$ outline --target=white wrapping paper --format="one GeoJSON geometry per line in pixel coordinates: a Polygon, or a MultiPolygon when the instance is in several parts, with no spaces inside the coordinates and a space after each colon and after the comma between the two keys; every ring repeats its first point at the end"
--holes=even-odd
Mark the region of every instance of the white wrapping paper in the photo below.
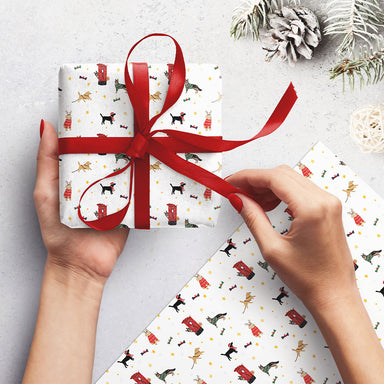
{"type": "MultiPolygon", "coordinates": [[[[208,384],[237,383],[286,384],[342,384],[341,377],[324,339],[309,311],[281,280],[264,260],[248,228],[243,224],[175,296],[157,317],[152,321],[97,382],[97,384],[139,383],[144,384],[165,382],[169,384],[189,383],[208,384]]],[[[384,306],[383,257],[384,217],[384,201],[363,181],[322,143],[317,143],[303,158],[294,169],[321,187],[340,198],[343,203],[343,223],[348,244],[351,250],[359,290],[379,340],[383,343],[384,337],[383,310],[384,306]]],[[[281,204],[268,215],[276,230],[283,234],[289,230],[291,220],[285,205],[281,204]]],[[[140,308],[131,308],[133,313],[140,308]]],[[[355,338],[360,336],[357,329],[355,338]]]]}

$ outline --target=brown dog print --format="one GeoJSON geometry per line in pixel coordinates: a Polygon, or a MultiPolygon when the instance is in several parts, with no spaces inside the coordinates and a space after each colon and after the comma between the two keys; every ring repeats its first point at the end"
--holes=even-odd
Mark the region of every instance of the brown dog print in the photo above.
{"type": "Polygon", "coordinates": [[[84,172],[89,170],[93,170],[90,168],[91,162],[89,161],[85,162],[84,164],[80,164],[80,162],[78,162],[78,169],[73,171],[72,172],[72,173],[76,172],[80,172],[82,170],[84,172]]]}
{"type": "Polygon", "coordinates": [[[85,92],[84,94],[80,94],[80,92],[78,92],[78,99],[73,101],[72,103],[77,102],[83,101],[84,103],[87,100],[92,100],[90,96],[91,94],[91,92],[89,91],[85,92]]]}

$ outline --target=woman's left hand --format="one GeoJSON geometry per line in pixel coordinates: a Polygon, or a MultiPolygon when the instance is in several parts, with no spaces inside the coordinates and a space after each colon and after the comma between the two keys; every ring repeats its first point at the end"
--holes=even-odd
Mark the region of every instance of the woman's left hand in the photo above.
{"type": "Polygon", "coordinates": [[[48,262],[64,268],[88,278],[89,277],[98,281],[104,283],[110,275],[118,258],[124,247],[129,231],[128,229],[120,228],[104,232],[86,228],[72,229],[60,223],[59,210],[59,176],[58,139],[54,127],[48,122],[42,121],[44,128],[37,157],[37,174],[35,190],[33,195],[41,229],[42,237],[48,252],[48,262]]]}

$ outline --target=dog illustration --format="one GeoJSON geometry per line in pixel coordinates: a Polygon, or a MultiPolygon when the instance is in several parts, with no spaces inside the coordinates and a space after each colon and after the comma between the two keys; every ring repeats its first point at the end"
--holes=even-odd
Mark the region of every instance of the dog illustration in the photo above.
{"type": "Polygon", "coordinates": [[[194,160],[196,165],[199,161],[203,161],[202,160],[197,154],[189,153],[185,153],[185,158],[187,161],[190,160],[194,160]]]}
{"type": "Polygon", "coordinates": [[[305,349],[304,349],[308,344],[303,343],[303,340],[300,340],[298,343],[298,347],[296,349],[292,349],[293,352],[294,350],[297,354],[295,361],[296,362],[299,356],[300,357],[300,352],[305,352],[305,349]]]}
{"type": "Polygon", "coordinates": [[[288,294],[288,292],[284,290],[284,286],[279,289],[280,293],[281,292],[276,298],[272,298],[272,300],[277,300],[281,306],[283,304],[282,299],[285,297],[289,297],[288,294]]]}
{"type": "Polygon", "coordinates": [[[233,358],[230,356],[232,353],[238,353],[236,349],[238,348],[234,347],[232,342],[231,341],[228,345],[229,348],[227,352],[223,354],[220,354],[227,357],[229,361],[230,360],[233,358]]]}
{"type": "Polygon", "coordinates": [[[380,252],[383,250],[379,250],[377,251],[373,251],[371,252],[367,255],[364,254],[364,252],[361,256],[362,258],[371,264],[372,264],[372,261],[373,257],[377,256],[380,257],[380,252]]]}
{"type": "MultiPolygon", "coordinates": [[[[99,79],[99,75],[98,71],[95,71],[94,74],[97,78],[98,79],[99,79]]],[[[108,75],[106,78],[106,81],[109,81],[110,79],[110,78],[108,75]]]]}
{"type": "Polygon", "coordinates": [[[129,353],[129,349],[125,351],[124,352],[125,356],[122,361],[118,361],[116,362],[121,363],[123,364],[125,368],[128,368],[127,363],[130,360],[134,360],[133,355],[129,353]]]}
{"type": "Polygon", "coordinates": [[[296,372],[299,373],[302,378],[304,379],[305,383],[306,384],[311,384],[315,382],[315,381],[307,372],[303,371],[304,370],[300,368],[300,371],[296,372]]]}
{"type": "Polygon", "coordinates": [[[348,188],[346,189],[341,190],[346,193],[347,193],[347,197],[345,201],[346,203],[348,199],[349,198],[351,197],[351,193],[356,191],[355,190],[355,189],[358,185],[353,182],[354,181],[349,181],[348,184],[348,188]]]}
{"type": "Polygon", "coordinates": [[[126,85],[121,83],[120,84],[118,79],[115,79],[115,85],[116,93],[121,89],[126,91],[126,85]]]}
{"type": "Polygon", "coordinates": [[[303,163],[299,162],[298,161],[297,165],[301,171],[304,177],[311,178],[311,177],[313,174],[313,172],[306,166],[303,163]]]}
{"type": "Polygon", "coordinates": [[[169,374],[174,375],[174,371],[177,369],[173,368],[175,369],[168,369],[166,370],[162,373],[161,374],[157,372],[155,374],[157,378],[158,376],[158,378],[166,383],[166,378],[169,374]]]}
{"type": "Polygon", "coordinates": [[[71,103],[77,102],[75,101],[80,102],[82,100],[84,103],[87,100],[92,100],[90,96],[92,92],[88,91],[86,92],[85,93],[81,95],[79,91],[78,93],[78,97],[79,96],[77,100],[75,100],[71,103]]]}
{"type": "Polygon", "coordinates": [[[198,378],[193,380],[197,382],[197,384],[206,384],[206,382],[198,376],[196,377],[198,378]]]}
{"type": "Polygon", "coordinates": [[[219,91],[218,94],[218,99],[217,99],[211,102],[213,103],[218,102],[222,100],[222,95],[219,91]]]}
{"type": "Polygon", "coordinates": [[[160,168],[161,163],[160,161],[156,161],[155,163],[150,165],[150,170],[153,170],[155,172],[158,170],[162,170],[162,168],[160,168]]]}
{"type": "Polygon", "coordinates": [[[105,124],[105,121],[109,121],[112,126],[113,122],[114,120],[115,122],[114,116],[117,114],[113,112],[112,113],[111,111],[110,116],[103,116],[100,112],[100,115],[102,119],[102,120],[101,124],[105,124]]]}
{"type": "Polygon", "coordinates": [[[266,365],[267,366],[262,366],[260,363],[259,368],[262,372],[269,374],[270,376],[269,371],[272,367],[273,367],[277,368],[278,366],[276,365],[280,362],[278,361],[274,361],[276,362],[271,362],[266,365]]]}
{"type": "Polygon", "coordinates": [[[261,268],[267,270],[265,271],[269,272],[268,267],[269,266],[267,262],[258,261],[258,263],[257,263],[261,268]]]}
{"type": "Polygon", "coordinates": [[[70,201],[71,199],[72,190],[72,186],[71,185],[72,181],[65,181],[65,184],[64,197],[66,201],[70,201]]]}
{"type": "Polygon", "coordinates": [[[206,113],[206,115],[204,123],[204,127],[207,131],[212,129],[212,111],[205,111],[206,113]]]}
{"type": "Polygon", "coordinates": [[[228,252],[233,249],[237,249],[236,244],[232,242],[232,238],[231,237],[228,241],[227,239],[228,246],[223,250],[219,250],[222,252],[227,253],[225,254],[229,257],[232,255],[228,252]]]}
{"type": "Polygon", "coordinates": [[[361,226],[363,226],[365,222],[364,219],[351,208],[349,212],[346,213],[350,215],[354,220],[356,225],[361,226]]]}
{"type": "Polygon", "coordinates": [[[380,293],[383,295],[384,298],[384,287],[382,288],[380,288],[382,289],[378,291],[377,289],[375,292],[380,293]]]}
{"type": "Polygon", "coordinates": [[[194,224],[189,222],[189,219],[185,219],[185,228],[198,228],[198,225],[194,224]]]}
{"type": "Polygon", "coordinates": [[[222,168],[222,164],[219,162],[218,163],[218,168],[216,170],[212,171],[212,173],[221,172],[222,168]]]}
{"type": "Polygon", "coordinates": [[[187,94],[188,90],[195,90],[195,93],[198,93],[198,91],[202,91],[202,89],[200,88],[195,84],[190,83],[188,79],[185,80],[185,86],[186,92],[187,94]]]}
{"type": "Polygon", "coordinates": [[[147,329],[145,329],[144,332],[145,336],[147,337],[149,342],[154,345],[158,345],[156,344],[160,341],[159,340],[152,332],[147,329]]]}
{"type": "Polygon", "coordinates": [[[72,121],[71,112],[70,110],[70,112],[66,111],[65,119],[64,123],[64,127],[66,131],[71,130],[72,121]]]}
{"type": "Polygon", "coordinates": [[[204,352],[205,351],[200,351],[200,348],[195,348],[194,352],[194,356],[188,356],[189,359],[190,357],[193,361],[193,365],[191,369],[193,369],[194,365],[197,364],[197,360],[200,359],[201,359],[201,357],[204,352]]]}
{"type": "Polygon", "coordinates": [[[102,186],[102,190],[101,194],[105,194],[105,191],[110,191],[111,196],[115,190],[114,187],[117,184],[113,182],[112,183],[111,181],[110,186],[103,186],[100,182],[101,188],[102,186]]]}
{"type": "Polygon", "coordinates": [[[175,191],[179,191],[182,196],[183,192],[184,190],[185,192],[184,186],[187,184],[183,182],[182,183],[181,181],[180,186],[173,186],[170,182],[171,188],[172,186],[172,191],[171,193],[172,195],[175,194],[175,191]]]}
{"type": "Polygon", "coordinates": [[[187,114],[183,112],[182,113],[181,111],[180,116],[174,116],[170,113],[172,120],[171,124],[173,125],[176,122],[174,121],[179,121],[181,125],[182,123],[183,125],[184,117],[187,114]]]}
{"type": "Polygon", "coordinates": [[[248,310],[248,305],[254,302],[252,301],[255,297],[255,295],[252,295],[251,292],[248,292],[247,291],[245,300],[239,302],[243,304],[244,304],[244,307],[243,314],[247,308],[248,310]]]}
{"type": "Polygon", "coordinates": [[[160,91],[155,92],[157,93],[151,94],[150,95],[150,100],[156,102],[157,100],[161,101],[163,99],[160,97],[161,93],[160,91]]]}
{"type": "Polygon", "coordinates": [[[217,324],[218,320],[222,319],[224,320],[227,313],[220,313],[218,314],[212,318],[208,316],[206,319],[206,320],[217,328],[217,324]]]}
{"type": "Polygon", "coordinates": [[[210,284],[202,275],[198,274],[196,274],[195,277],[196,279],[199,283],[201,287],[201,288],[205,289],[209,289],[210,284]]]}
{"type": "Polygon", "coordinates": [[[185,299],[183,299],[181,298],[181,294],[178,294],[176,297],[177,301],[172,305],[167,306],[173,308],[177,311],[175,312],[179,312],[179,308],[177,308],[181,305],[185,305],[185,299]]]}
{"type": "Polygon", "coordinates": [[[164,74],[168,80],[168,86],[170,83],[170,76],[168,71],[165,71],[164,74]]]}
{"type": "Polygon", "coordinates": [[[247,321],[249,322],[245,323],[251,331],[253,335],[253,336],[257,337],[261,337],[261,336],[263,333],[256,325],[249,320],[247,321]]]}
{"type": "Polygon", "coordinates": [[[123,153],[118,153],[120,154],[115,154],[115,159],[117,164],[118,160],[124,159],[126,162],[127,164],[130,160],[130,157],[123,153]]]}
{"type": "Polygon", "coordinates": [[[85,162],[84,164],[80,164],[80,162],[78,162],[78,166],[79,166],[77,170],[72,171],[72,173],[76,172],[80,172],[81,170],[84,171],[84,172],[88,170],[93,170],[90,168],[91,162],[89,161],[85,162]]]}

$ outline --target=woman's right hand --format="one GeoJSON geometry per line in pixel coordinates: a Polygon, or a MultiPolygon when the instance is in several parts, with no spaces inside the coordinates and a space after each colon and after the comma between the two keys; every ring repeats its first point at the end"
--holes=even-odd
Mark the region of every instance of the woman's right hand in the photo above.
{"type": "Polygon", "coordinates": [[[244,195],[236,195],[242,200],[243,206],[241,214],[254,237],[266,262],[271,266],[285,284],[300,298],[310,311],[338,303],[359,294],[356,282],[352,258],[347,244],[342,221],[342,206],[340,200],[333,195],[321,189],[309,180],[286,165],[282,165],[272,169],[265,169],[243,170],[225,179],[228,182],[253,196],[254,200],[244,195]],[[275,231],[264,211],[269,211],[276,207],[282,201],[286,202],[294,218],[288,233],[284,236],[275,231]]]}

